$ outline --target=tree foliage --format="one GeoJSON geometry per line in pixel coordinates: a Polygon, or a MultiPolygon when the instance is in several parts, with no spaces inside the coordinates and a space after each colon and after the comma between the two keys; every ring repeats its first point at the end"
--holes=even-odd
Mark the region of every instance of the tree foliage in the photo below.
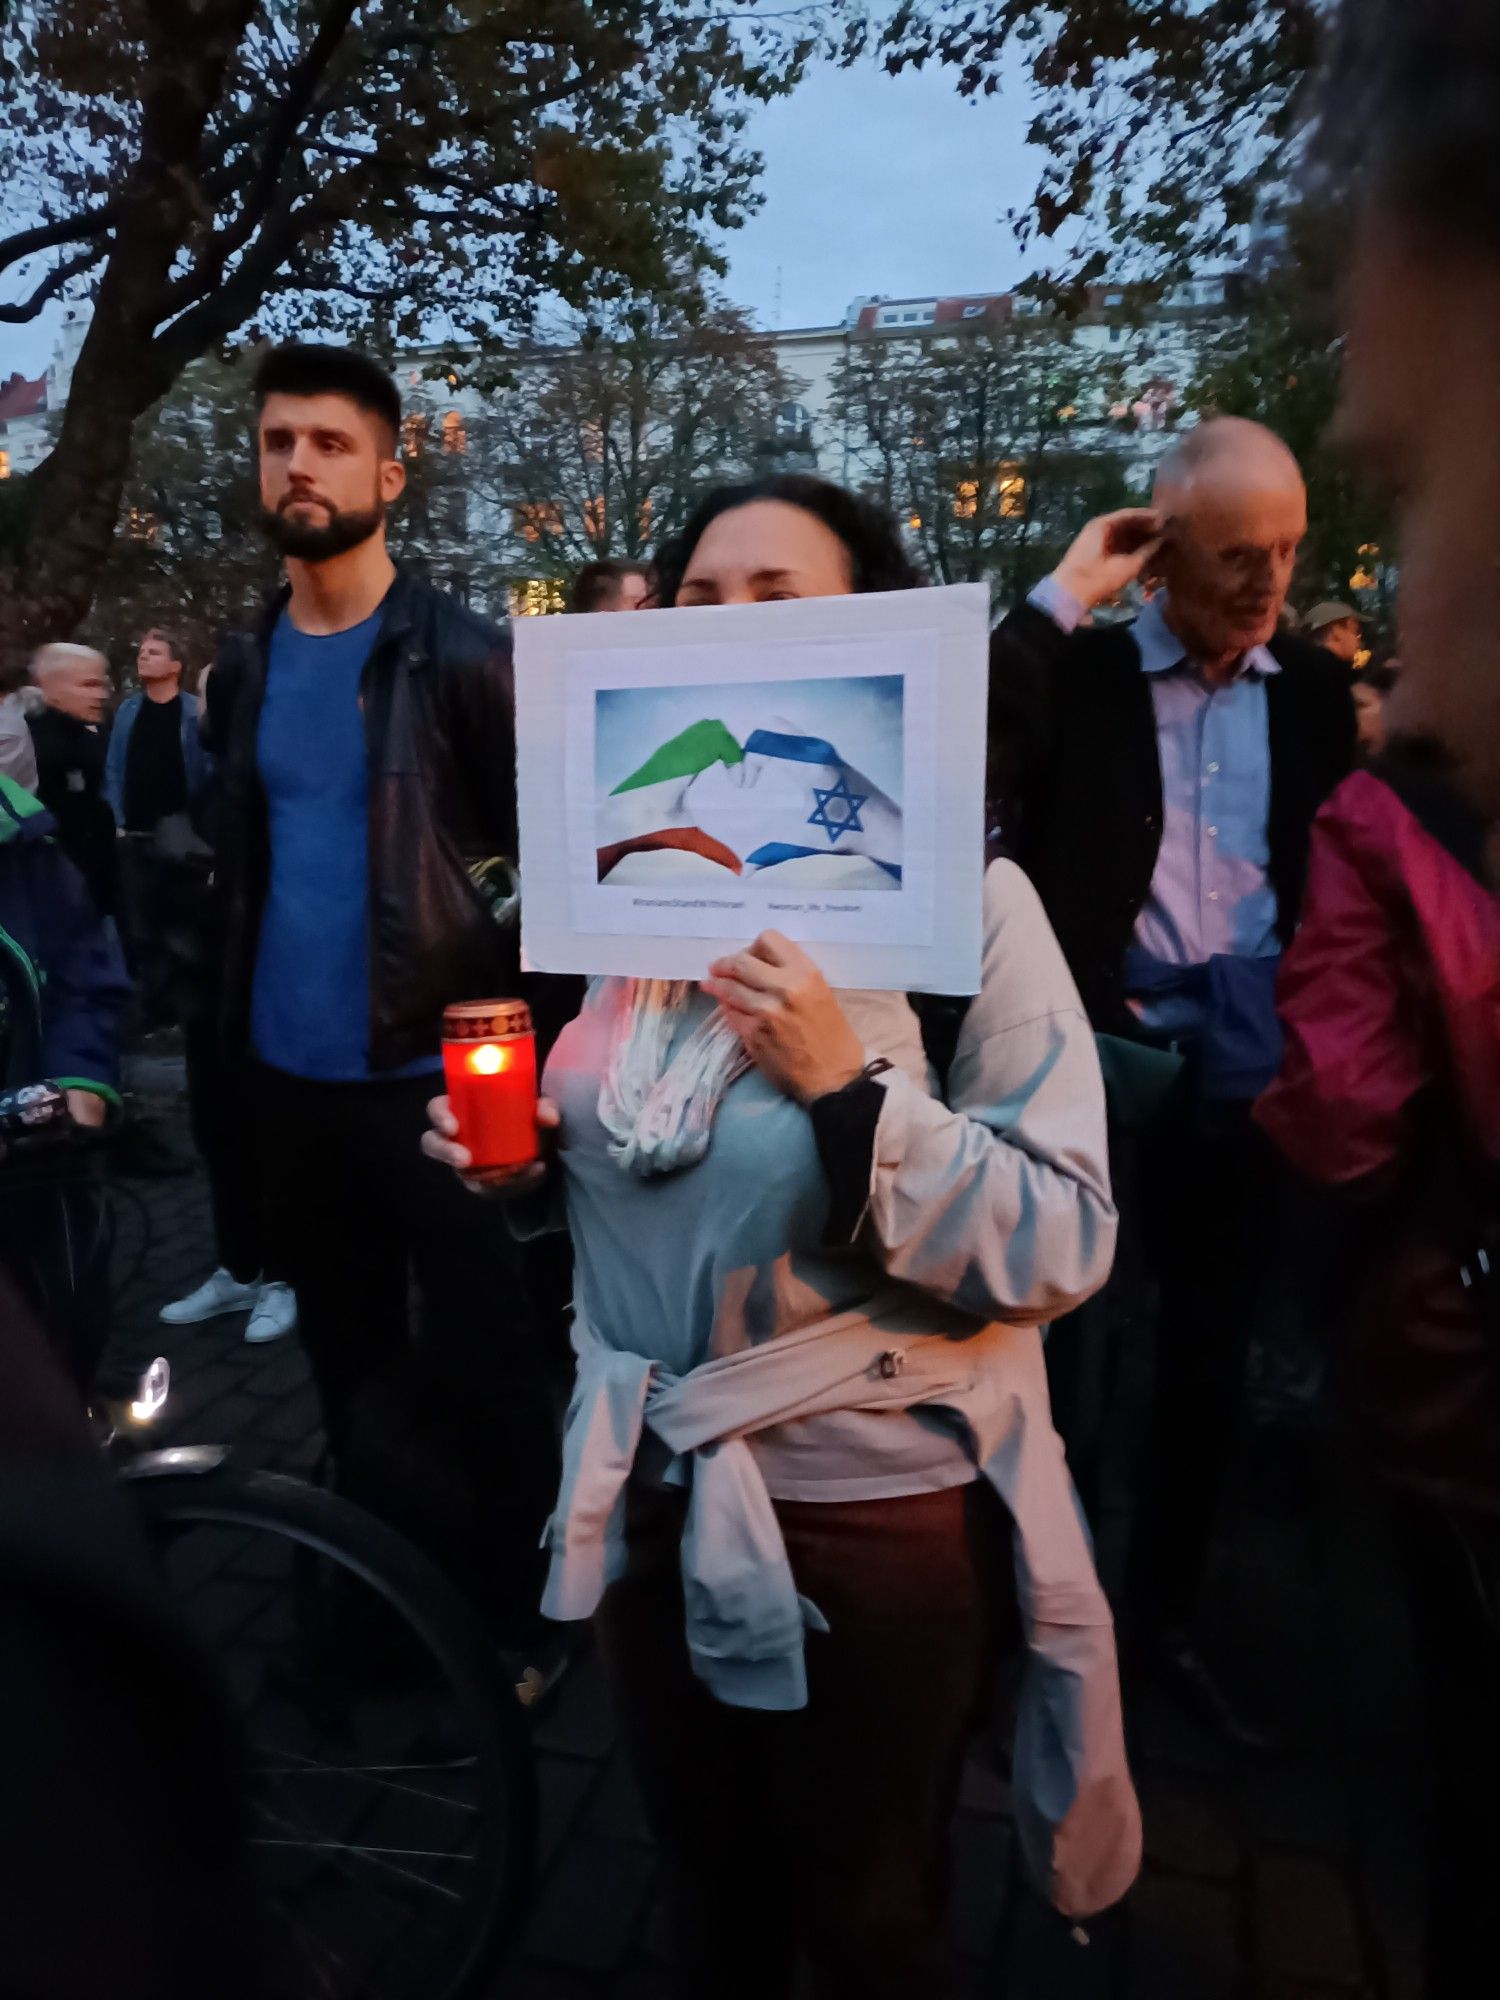
{"type": "Polygon", "coordinates": [[[831,407],[864,470],[866,486],[897,512],[935,581],[993,580],[1002,602],[1014,601],[1054,563],[1084,520],[1125,498],[1129,477],[1107,419],[1121,383],[1120,364],[1089,354],[1066,326],[1002,322],[921,340],[895,340],[878,335],[853,343],[834,371],[831,407]]]}
{"type": "Polygon", "coordinates": [[[440,325],[492,338],[523,328],[543,293],[568,301],[665,284],[669,273],[713,264],[704,231],[731,226],[753,206],[757,159],[741,139],[746,107],[790,88],[814,48],[813,9],[761,9],[743,0],[19,0],[0,30],[6,94],[0,113],[0,169],[10,230],[0,242],[0,317],[25,321],[53,298],[91,296],[95,309],[55,451],[28,483],[32,549],[14,628],[73,624],[113,528],[127,471],[131,424],[200,356],[253,322],[265,328],[381,326],[391,340],[440,325]]]}
{"type": "Polygon", "coordinates": [[[995,0],[901,0],[883,38],[886,66],[894,71],[936,60],[954,67],[963,94],[990,94],[1017,81],[1035,100],[1026,135],[1045,160],[1030,200],[1013,208],[1010,218],[1026,247],[1055,243],[1067,251],[1052,275],[1063,293],[1099,277],[1124,246],[1134,253],[1143,275],[1174,276],[1237,245],[1243,227],[1286,185],[1295,164],[1302,87],[1317,64],[1325,0],[995,0]]]}
{"type": "Polygon", "coordinates": [[[1286,258],[1249,290],[1244,312],[1222,322],[1204,350],[1189,400],[1203,414],[1243,415],[1266,424],[1285,440],[1300,461],[1309,487],[1309,531],[1299,561],[1293,595],[1303,611],[1324,598],[1351,599],[1372,619],[1377,644],[1392,639],[1397,576],[1393,545],[1394,529],[1388,502],[1361,479],[1338,448],[1334,427],[1343,359],[1334,242],[1339,226],[1337,217],[1305,208],[1297,211],[1286,258]]]}
{"type": "Polygon", "coordinates": [[[506,538],[501,556],[512,576],[562,577],[596,556],[644,557],[665,537],[678,532],[705,485],[761,470],[775,447],[777,410],[790,394],[769,338],[754,331],[740,311],[715,298],[687,305],[670,295],[609,304],[558,329],[554,346],[535,352],[489,393],[468,428],[470,486],[506,538]]]}

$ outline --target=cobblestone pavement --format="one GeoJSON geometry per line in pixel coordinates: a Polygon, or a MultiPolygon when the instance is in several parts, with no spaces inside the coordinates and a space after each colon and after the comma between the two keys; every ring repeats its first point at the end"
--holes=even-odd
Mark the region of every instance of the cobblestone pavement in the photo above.
{"type": "MultiPolygon", "coordinates": [[[[1250,1478],[1219,1580],[1218,1623],[1225,1654],[1282,1736],[1283,1753],[1265,1762],[1236,1763],[1186,1717],[1148,1697],[1128,1700],[1147,1834],[1147,1868],[1124,1913],[1075,1932],[1014,1886],[1005,1784],[978,1758],[969,1771],[955,1849],[955,1922],[967,2000],[1072,2000],[1105,1995],[1162,2000],[1416,2000],[1420,1901],[1417,1820],[1421,1756],[1406,1628],[1385,1562],[1378,1510],[1330,1445],[1301,1490],[1271,1502],[1250,1478]]],[[[584,1660],[535,1732],[543,1803],[543,1855],[536,1904],[521,1960],[496,1989],[513,2000],[656,2000],[667,1993],[652,1848],[620,1757],[595,1663],[584,1660]]],[[[159,1305],[196,1285],[213,1263],[205,1187],[196,1171],[179,1179],[122,1179],[117,1197],[119,1304],[111,1362],[124,1367],[166,1352],[175,1378],[163,1443],[230,1442],[246,1462],[307,1474],[320,1453],[316,1403],[295,1341],[247,1348],[241,1316],[182,1330],[159,1325],[159,1305]]],[[[140,1064],[135,1086],[185,1146],[173,1063],[140,1064]]],[[[920,1662],[913,1662],[912,1700],[922,1699],[920,1662]]]]}

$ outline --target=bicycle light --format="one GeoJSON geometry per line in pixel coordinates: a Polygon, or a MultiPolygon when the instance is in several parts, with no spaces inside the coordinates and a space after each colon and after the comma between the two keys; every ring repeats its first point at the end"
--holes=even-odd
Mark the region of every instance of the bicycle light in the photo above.
{"type": "Polygon", "coordinates": [[[164,1408],[169,1396],[171,1376],[170,1366],[166,1357],[158,1356],[149,1365],[137,1382],[135,1395],[127,1404],[127,1414],[133,1423],[143,1426],[151,1424],[164,1408]]]}

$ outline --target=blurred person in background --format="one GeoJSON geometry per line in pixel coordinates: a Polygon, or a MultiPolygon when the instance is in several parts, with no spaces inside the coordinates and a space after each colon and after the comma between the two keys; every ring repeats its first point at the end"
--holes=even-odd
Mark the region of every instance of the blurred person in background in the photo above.
{"type": "Polygon", "coordinates": [[[1494,622],[1495,530],[1500,501],[1500,12],[1492,0],[1345,0],[1337,21],[1313,154],[1328,193],[1353,219],[1340,437],[1395,496],[1401,559],[1401,735],[1388,759],[1341,791],[1318,834],[1314,902],[1287,972],[1288,1063],[1261,1116],[1305,1170],[1362,1195],[1378,1217],[1351,1339],[1361,1407],[1379,1466],[1402,1498],[1411,1590],[1431,1698],[1435,1788],[1426,2000],[1459,2000],[1481,1985],[1493,1944],[1484,1919],[1500,1869],[1500,1417],[1500,1239],[1500,925],[1495,894],[1500,812],[1500,647],[1494,622]]]}
{"type": "Polygon", "coordinates": [[[1302,631],[1309,640],[1352,668],[1364,647],[1363,629],[1360,614],[1347,604],[1337,601],[1327,601],[1314,606],[1303,622],[1302,631]]]}
{"type": "Polygon", "coordinates": [[[1350,0],[1341,13],[1317,151],[1332,198],[1348,203],[1355,221],[1342,406],[1337,429],[1358,459],[1397,495],[1400,533],[1403,729],[1440,738],[1487,820],[1500,815],[1500,655],[1495,616],[1495,524],[1500,518],[1500,132],[1500,13],[1491,0],[1350,0]]]}
{"type": "Polygon", "coordinates": [[[1385,755],[1344,783],[1315,821],[1302,923],[1284,963],[1278,995],[1287,1038],[1282,1072],[1257,1105],[1256,1119],[1307,1179],[1341,1193],[1365,1218],[1352,1250],[1356,1275],[1346,1368],[1375,1472],[1396,1496],[1419,1640],[1431,1689],[1436,1759],[1428,1962],[1428,2000],[1466,1995],[1490,1936],[1487,1915],[1500,1864],[1500,1486],[1500,905],[1485,855],[1491,826],[1452,783],[1453,760],[1438,745],[1396,738],[1385,755]]]}
{"type": "Polygon", "coordinates": [[[209,777],[208,760],[200,738],[198,698],[181,687],[185,668],[177,640],[155,627],[142,636],[136,661],[141,690],[127,697],[115,715],[107,753],[104,789],[120,838],[120,892],[118,910],[127,959],[137,987],[137,1026],[145,1032],[172,1024],[176,1017],[167,933],[174,920],[171,877],[157,843],[163,827],[189,820],[209,777]]]}
{"type": "Polygon", "coordinates": [[[1387,704],[1399,683],[1399,668],[1396,661],[1382,665],[1370,665],[1358,671],[1353,678],[1352,689],[1357,721],[1357,740],[1360,753],[1366,758],[1375,758],[1385,750],[1387,739],[1387,704]]]}
{"type": "Polygon", "coordinates": [[[642,563],[613,559],[600,559],[584,565],[575,576],[569,597],[568,610],[573,613],[620,612],[642,608],[651,595],[651,582],[648,567],[642,563]]]}
{"type": "Polygon", "coordinates": [[[18,666],[10,669],[0,669],[0,774],[10,778],[30,792],[35,792],[38,777],[35,751],[28,723],[28,713],[22,690],[27,686],[25,671],[18,666]]]}
{"type": "Polygon", "coordinates": [[[44,704],[29,717],[38,770],[36,793],[53,817],[58,841],[83,875],[99,909],[107,915],[113,912],[117,880],[114,818],[103,792],[108,736],[105,713],[112,689],[107,662],[103,654],[87,646],[58,643],[42,647],[31,661],[30,673],[44,704]]]}

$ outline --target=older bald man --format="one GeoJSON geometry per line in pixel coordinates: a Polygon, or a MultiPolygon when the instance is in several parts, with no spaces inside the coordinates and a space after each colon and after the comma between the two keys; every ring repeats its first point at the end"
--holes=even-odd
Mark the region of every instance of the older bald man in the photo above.
{"type": "Polygon", "coordinates": [[[1271,1195],[1248,1111],[1280,1057],[1273,988],[1281,948],[1298,921],[1312,817],[1353,762],[1355,723],[1346,667],[1278,628],[1307,518],[1304,482],[1292,453],[1261,425],[1221,418],[1192,430],[1162,462],[1151,510],[1130,510],[1089,523],[1056,571],[996,631],[991,660],[992,765],[1001,831],[1039,889],[1096,1028],[1183,1058],[1173,1093],[1121,1195],[1141,1232],[1160,1298],[1156,1400],[1132,1552],[1131,1611],[1148,1651],[1232,1734],[1249,1741],[1193,1639],[1220,1485],[1241,1407],[1256,1276],[1271,1252],[1271,1195]],[[1145,574],[1159,587],[1133,625],[1086,629],[1085,617],[1145,574]]]}
{"type": "Polygon", "coordinates": [[[112,690],[108,664],[102,653],[81,644],[55,643],[42,647],[31,661],[30,674],[46,705],[29,719],[37,766],[37,794],[53,815],[60,844],[84,876],[97,907],[104,914],[113,913],[116,889],[115,825],[103,791],[108,732],[103,716],[112,690]]]}

